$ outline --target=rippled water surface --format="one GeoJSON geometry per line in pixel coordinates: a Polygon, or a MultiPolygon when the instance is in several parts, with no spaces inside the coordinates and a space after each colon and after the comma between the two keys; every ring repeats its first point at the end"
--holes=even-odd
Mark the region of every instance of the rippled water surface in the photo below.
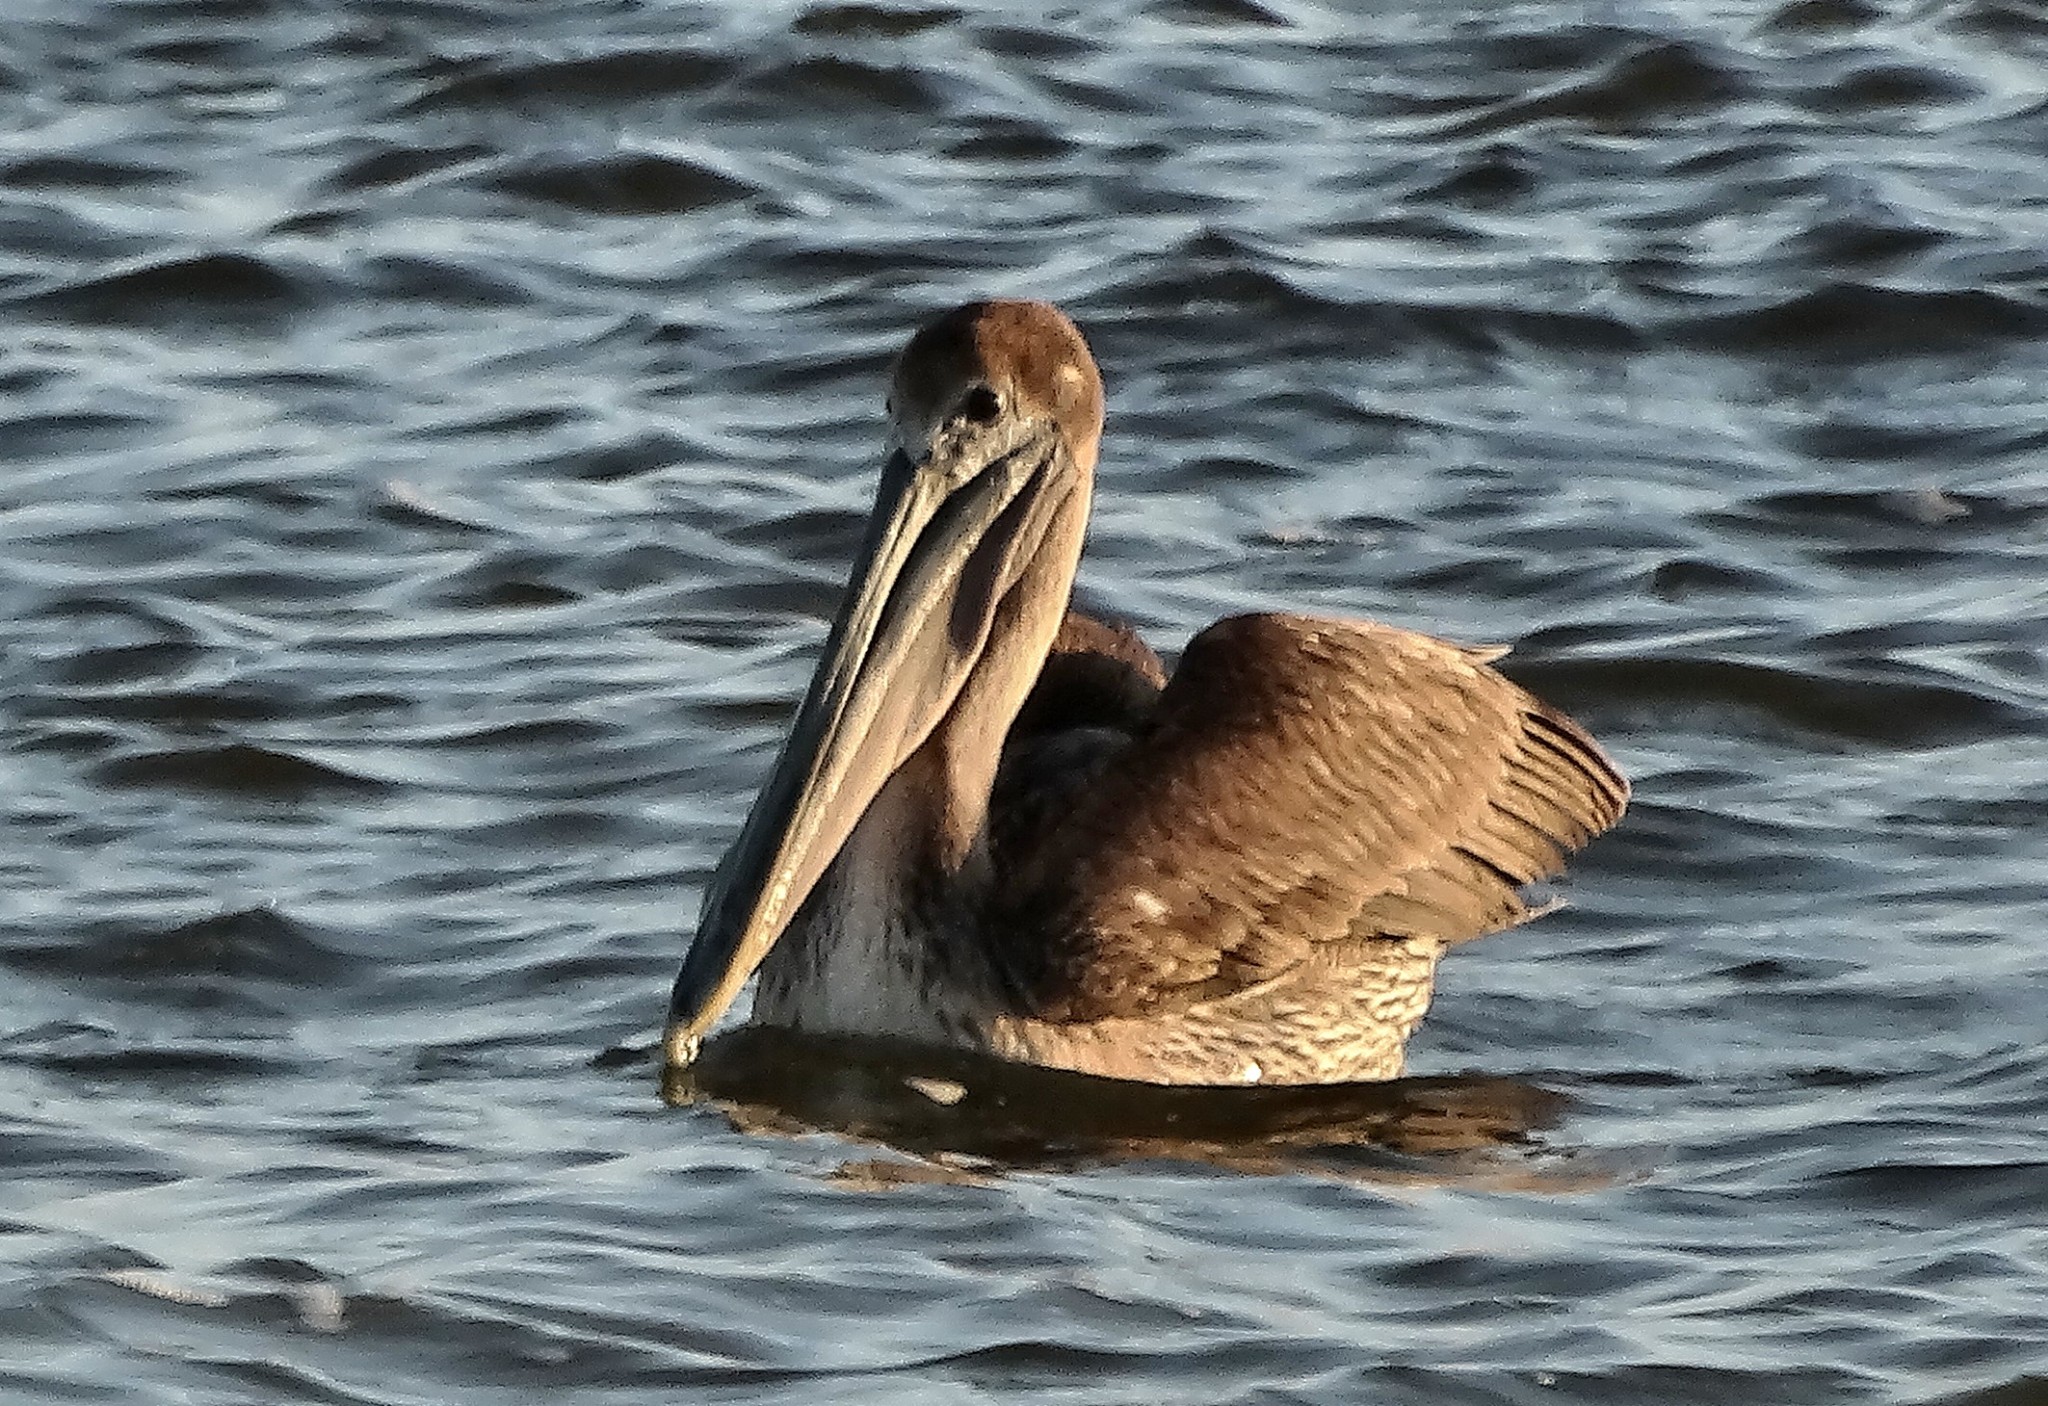
{"type": "Polygon", "coordinates": [[[1006,1402],[2039,1401],[2048,1396],[2048,1002],[2041,877],[2048,854],[2048,18],[2033,0],[1653,0],[1645,4],[1127,0],[1074,8],[488,0],[15,0],[0,23],[0,1227],[0,1398],[30,1402],[1006,1402]],[[1517,675],[1581,715],[1638,783],[1631,816],[1576,866],[1567,911],[1454,956],[1404,1085],[1334,1108],[1186,1105],[783,1050],[722,1103],[667,1107],[642,1061],[697,903],[805,676],[866,511],[886,357],[933,310],[985,293],[1045,295],[1073,310],[1105,365],[1113,413],[1081,598],[1171,648],[1218,614],[1284,605],[1514,644],[1517,675]]]}

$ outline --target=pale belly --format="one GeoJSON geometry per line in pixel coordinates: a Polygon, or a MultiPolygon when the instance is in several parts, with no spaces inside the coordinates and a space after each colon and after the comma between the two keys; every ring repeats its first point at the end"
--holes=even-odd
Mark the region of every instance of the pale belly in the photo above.
{"type": "Polygon", "coordinates": [[[1394,1079],[1404,1073],[1406,1041],[1428,1010],[1443,944],[1428,938],[1373,943],[1370,958],[1339,971],[1310,969],[1260,989],[1157,1015],[1061,1025],[1013,1017],[993,1023],[985,1048],[1005,1058],[1119,1079],[1178,1085],[1314,1085],[1394,1079]]]}
{"type": "Polygon", "coordinates": [[[837,875],[829,875],[823,893],[800,914],[761,965],[752,1014],[753,1022],[823,1034],[855,1034],[978,1048],[962,1007],[969,997],[940,955],[941,944],[960,936],[913,925],[895,902],[837,875]]]}
{"type": "Polygon", "coordinates": [[[974,1050],[1009,1060],[1111,1078],[1177,1085],[1296,1085],[1391,1079],[1403,1073],[1405,1042],[1428,1008],[1442,944],[1424,939],[1373,944],[1370,958],[1339,970],[1321,969],[1214,1002],[1147,1015],[1078,1023],[1049,1023],[1006,1007],[964,961],[981,934],[914,928],[893,908],[841,890],[837,902],[819,903],[793,926],[762,965],[753,1013],[754,1022],[822,1034],[854,1034],[974,1050]]]}

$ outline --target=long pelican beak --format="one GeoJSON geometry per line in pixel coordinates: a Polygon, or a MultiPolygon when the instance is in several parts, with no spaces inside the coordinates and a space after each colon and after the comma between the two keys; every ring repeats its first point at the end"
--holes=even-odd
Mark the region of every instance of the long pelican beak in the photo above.
{"type": "Polygon", "coordinates": [[[673,990],[663,1047],[671,1067],[691,1063],[704,1034],[733,1001],[810,893],[888,778],[922,745],[948,711],[986,648],[999,604],[1024,570],[1076,475],[1063,437],[1044,420],[1006,418],[988,427],[945,426],[921,463],[899,449],[887,461],[858,565],[802,704],[768,779],[706,892],[698,929],[673,990]]]}

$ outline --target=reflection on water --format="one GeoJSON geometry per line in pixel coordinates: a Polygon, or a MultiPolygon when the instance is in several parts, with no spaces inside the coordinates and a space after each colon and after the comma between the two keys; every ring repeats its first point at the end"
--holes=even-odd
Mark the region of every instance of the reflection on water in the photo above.
{"type": "Polygon", "coordinates": [[[1249,1173],[1318,1172],[1372,1181],[1513,1179],[1509,1162],[1459,1162],[1454,1154],[1529,1147],[1533,1134],[1554,1124],[1570,1103],[1563,1094],[1511,1079],[1480,1076],[1289,1088],[1199,1088],[1138,1085],[975,1057],[968,1053],[741,1027],[708,1044],[697,1065],[663,1072],[663,1097],[676,1106],[709,1101],[744,1131],[796,1134],[820,1130],[897,1150],[961,1171],[1060,1170],[1148,1159],[1196,1162],[1249,1173]]]}

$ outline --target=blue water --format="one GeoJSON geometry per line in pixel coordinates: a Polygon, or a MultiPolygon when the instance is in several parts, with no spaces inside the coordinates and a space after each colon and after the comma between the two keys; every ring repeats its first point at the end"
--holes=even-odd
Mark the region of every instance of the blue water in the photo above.
{"type": "Polygon", "coordinates": [[[2048,1399],[2048,951],[2040,937],[2048,789],[2048,21],[2030,0],[1672,0],[1644,5],[1115,0],[1104,6],[28,0],[0,26],[0,1167],[0,1399],[129,1403],[1942,1401],[2005,1406],[2048,1399]],[[1171,650],[1219,614],[1269,607],[1358,615],[1514,650],[1516,675],[1583,718],[1637,783],[1630,817],[1575,865],[1564,912],[1455,954],[1411,1058],[1419,1083],[1305,1122],[1293,1106],[1181,1107],[842,1052],[782,1051],[714,1099],[670,1106],[644,1060],[707,876],[762,775],[843,582],[872,484],[887,356],[931,312],[986,294],[1051,297],[1081,321],[1105,369],[1112,412],[1080,599],[1171,650]],[[969,1091],[951,1110],[916,1091],[936,1077],[969,1091]]]}

